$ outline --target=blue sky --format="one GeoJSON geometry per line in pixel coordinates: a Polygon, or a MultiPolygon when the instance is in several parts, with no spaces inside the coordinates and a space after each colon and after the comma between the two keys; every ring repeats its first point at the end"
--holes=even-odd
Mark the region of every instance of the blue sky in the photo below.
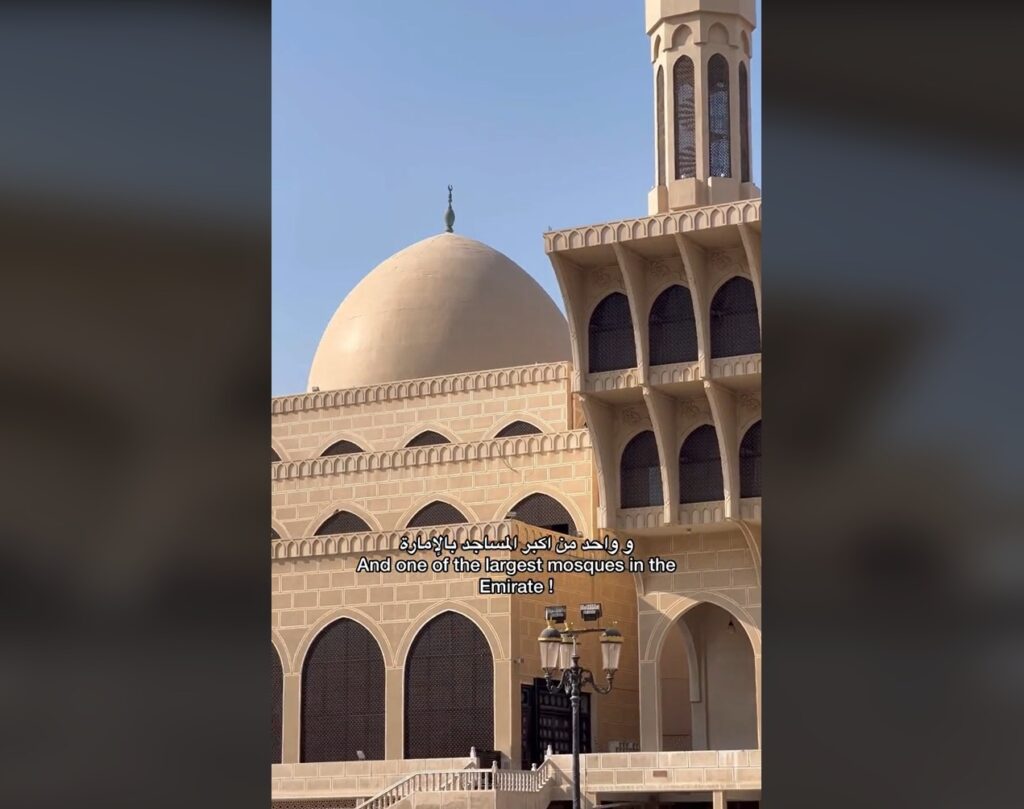
{"type": "MultiPolygon", "coordinates": [[[[651,71],[642,0],[519,0],[515,3],[443,0],[372,3],[331,0],[290,0],[273,5],[273,181],[272,392],[276,396],[305,390],[309,367],[324,327],[347,292],[378,263],[405,246],[442,231],[448,183],[455,185],[456,231],[494,246],[530,272],[561,306],[560,294],[540,238],[546,229],[646,215],[646,196],[653,178],[651,71]]],[[[755,31],[752,70],[753,174],[760,185],[760,29],[755,31]]]]}

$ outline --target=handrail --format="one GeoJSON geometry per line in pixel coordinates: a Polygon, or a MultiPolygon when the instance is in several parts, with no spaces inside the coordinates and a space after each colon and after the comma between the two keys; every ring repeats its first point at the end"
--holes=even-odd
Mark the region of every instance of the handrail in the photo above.
{"type": "Polygon", "coordinates": [[[549,767],[550,760],[546,760],[538,769],[526,771],[497,769],[496,765],[489,769],[476,769],[425,771],[410,774],[376,795],[357,805],[354,809],[387,809],[415,792],[424,791],[491,791],[514,792],[537,792],[543,788],[554,772],[549,767]]]}

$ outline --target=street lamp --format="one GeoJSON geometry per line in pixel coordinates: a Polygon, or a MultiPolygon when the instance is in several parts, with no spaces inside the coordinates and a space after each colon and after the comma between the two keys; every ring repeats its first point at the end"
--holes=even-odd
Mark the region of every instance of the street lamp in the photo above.
{"type": "MultiPolygon", "coordinates": [[[[612,689],[614,676],[619,666],[623,636],[616,627],[593,627],[574,629],[570,623],[560,630],[556,628],[549,612],[549,625],[538,636],[541,664],[544,671],[548,692],[554,694],[561,690],[570,697],[572,718],[573,809],[581,809],[580,782],[580,760],[579,711],[581,688],[590,684],[598,694],[608,694],[612,689]],[[591,671],[580,666],[577,643],[580,635],[601,632],[600,639],[603,669],[607,685],[603,687],[596,682],[591,671]],[[561,669],[562,673],[557,681],[552,678],[556,669],[561,669]]],[[[601,616],[600,604],[586,604],[582,612],[585,620],[595,620],[601,616]]]]}

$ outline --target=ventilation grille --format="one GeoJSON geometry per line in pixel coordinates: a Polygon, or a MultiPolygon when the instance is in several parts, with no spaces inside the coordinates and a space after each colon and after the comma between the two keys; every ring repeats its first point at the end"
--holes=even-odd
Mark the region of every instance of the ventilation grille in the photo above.
{"type": "Polygon", "coordinates": [[[463,524],[467,522],[466,518],[456,507],[444,502],[436,501],[429,504],[416,513],[409,521],[408,527],[412,528],[442,525],[463,524]]]}
{"type": "Polygon", "coordinates": [[[748,429],[742,440],[740,448],[740,497],[762,497],[761,478],[761,422],[758,421],[748,429]]]}
{"type": "Polygon", "coordinates": [[[676,62],[674,68],[674,99],[676,126],[676,179],[696,177],[695,109],[694,66],[690,57],[682,56],[676,62]]]}
{"type": "Polygon", "coordinates": [[[328,535],[345,533],[369,531],[370,527],[366,522],[356,515],[346,511],[339,511],[326,520],[316,531],[314,535],[328,535]]]}
{"type": "Polygon", "coordinates": [[[741,63],[739,69],[740,113],[740,140],[741,182],[751,182],[750,140],[749,119],[749,86],[747,69],[745,64],[741,63]]]}
{"type": "Polygon", "coordinates": [[[441,444],[447,444],[451,442],[445,437],[437,432],[428,430],[421,433],[416,436],[408,442],[407,447],[416,447],[441,444]]]}
{"type": "Polygon", "coordinates": [[[272,647],[272,712],[271,723],[272,727],[271,760],[274,763],[281,763],[282,720],[283,680],[282,667],[277,650],[272,647]]]}
{"type": "Polygon", "coordinates": [[[542,432],[538,427],[525,421],[517,420],[508,425],[498,432],[496,436],[498,438],[517,436],[531,434],[538,434],[542,432]]]}
{"type": "Polygon", "coordinates": [[[325,456],[355,453],[360,453],[364,451],[361,447],[350,441],[346,440],[341,440],[328,447],[321,455],[325,456]]]}
{"type": "Polygon", "coordinates": [[[572,518],[564,506],[552,497],[542,493],[535,493],[523,499],[512,510],[519,521],[542,528],[564,534],[574,535],[576,531],[576,526],[572,518]]]}

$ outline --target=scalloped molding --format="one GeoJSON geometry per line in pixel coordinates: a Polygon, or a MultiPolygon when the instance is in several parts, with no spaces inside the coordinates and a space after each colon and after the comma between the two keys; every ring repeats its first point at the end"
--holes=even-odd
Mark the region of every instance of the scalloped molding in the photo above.
{"type": "Polygon", "coordinates": [[[586,428],[567,432],[533,434],[459,444],[442,444],[363,453],[353,453],[314,458],[298,461],[283,461],[271,465],[272,481],[383,470],[408,467],[425,466],[585,449],[591,447],[590,434],[586,428]]]}
{"type": "Polygon", "coordinates": [[[556,382],[568,379],[571,362],[562,361],[451,375],[399,381],[364,387],[305,393],[273,398],[271,402],[272,415],[423,397],[468,391],[489,389],[544,382],[556,382]]]}
{"type": "Polygon", "coordinates": [[[646,238],[696,231],[726,226],[759,222],[761,217],[761,198],[756,198],[677,212],[673,212],[629,220],[625,220],[548,232],[544,234],[545,253],[550,253],[585,247],[607,245],[646,238]]]}

